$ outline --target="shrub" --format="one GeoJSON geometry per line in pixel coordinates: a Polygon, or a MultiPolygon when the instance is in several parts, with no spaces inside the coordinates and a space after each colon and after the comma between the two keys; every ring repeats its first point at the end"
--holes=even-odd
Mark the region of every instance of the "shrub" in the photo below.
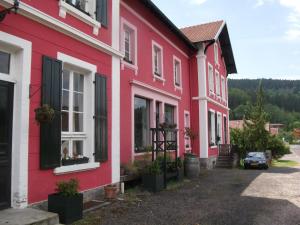
{"type": "Polygon", "coordinates": [[[156,160],[154,161],[150,164],[151,165],[146,166],[146,171],[144,171],[148,174],[155,175],[157,175],[161,174],[162,170],[161,172],[160,163],[156,160]]]}
{"type": "Polygon", "coordinates": [[[284,155],[290,153],[289,147],[285,145],[283,141],[277,137],[275,136],[270,136],[268,142],[267,150],[268,149],[272,151],[272,156],[275,158],[279,158],[284,155]]]}
{"type": "Polygon", "coordinates": [[[76,179],[71,179],[68,181],[60,181],[56,183],[57,189],[56,187],[56,191],[64,196],[73,196],[78,194],[79,184],[78,180],[76,179]]]}

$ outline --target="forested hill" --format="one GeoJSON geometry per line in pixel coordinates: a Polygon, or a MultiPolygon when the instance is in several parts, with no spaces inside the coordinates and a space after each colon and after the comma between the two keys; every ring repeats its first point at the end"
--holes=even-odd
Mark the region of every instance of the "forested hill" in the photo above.
{"type": "MultiPolygon", "coordinates": [[[[283,123],[290,127],[296,121],[300,121],[300,80],[282,80],[262,79],[262,85],[264,90],[265,104],[265,110],[269,113],[270,117],[270,122],[275,123],[283,123]]],[[[256,91],[259,84],[260,80],[241,79],[242,80],[229,79],[228,83],[229,87],[229,106],[231,109],[231,119],[242,119],[245,112],[247,108],[247,102],[253,103],[256,98],[256,91]]]]}

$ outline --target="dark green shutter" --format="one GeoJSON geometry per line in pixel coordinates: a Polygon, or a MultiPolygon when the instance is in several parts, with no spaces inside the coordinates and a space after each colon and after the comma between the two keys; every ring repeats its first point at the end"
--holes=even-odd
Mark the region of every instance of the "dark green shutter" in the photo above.
{"type": "Polygon", "coordinates": [[[108,16],[107,7],[108,9],[107,4],[107,0],[95,0],[97,1],[96,4],[96,20],[100,22],[103,26],[107,27],[108,23],[108,16]]]}
{"type": "Polygon", "coordinates": [[[61,109],[61,96],[62,62],[56,59],[53,59],[43,55],[42,74],[42,100],[41,104],[47,104],[55,110],[55,117],[51,123],[40,123],[40,169],[51,169],[60,166],[61,150],[61,117],[60,113],[61,109]]]}
{"type": "Polygon", "coordinates": [[[95,161],[100,162],[104,162],[108,160],[108,132],[107,109],[107,82],[106,77],[99,74],[96,74],[95,79],[95,161]]]}

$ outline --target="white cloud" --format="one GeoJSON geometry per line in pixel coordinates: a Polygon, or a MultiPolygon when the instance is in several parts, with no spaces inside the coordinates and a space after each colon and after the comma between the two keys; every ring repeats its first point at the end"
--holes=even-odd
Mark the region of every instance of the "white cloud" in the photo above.
{"type": "Polygon", "coordinates": [[[192,4],[196,5],[200,5],[204,4],[207,0],[189,0],[189,3],[192,4]]]}
{"type": "Polygon", "coordinates": [[[290,10],[290,12],[287,18],[288,25],[288,29],[285,33],[285,39],[290,41],[299,40],[300,40],[300,0],[256,0],[256,4],[254,6],[255,8],[260,7],[268,3],[272,3],[276,2],[282,6],[290,10]]]}

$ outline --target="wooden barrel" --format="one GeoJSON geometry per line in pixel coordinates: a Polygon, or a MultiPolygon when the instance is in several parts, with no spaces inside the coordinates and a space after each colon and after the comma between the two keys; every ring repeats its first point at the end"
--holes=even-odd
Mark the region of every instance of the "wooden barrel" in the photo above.
{"type": "Polygon", "coordinates": [[[198,178],[200,171],[200,165],[199,158],[195,157],[186,157],[184,161],[185,174],[187,178],[192,179],[198,178]]]}

